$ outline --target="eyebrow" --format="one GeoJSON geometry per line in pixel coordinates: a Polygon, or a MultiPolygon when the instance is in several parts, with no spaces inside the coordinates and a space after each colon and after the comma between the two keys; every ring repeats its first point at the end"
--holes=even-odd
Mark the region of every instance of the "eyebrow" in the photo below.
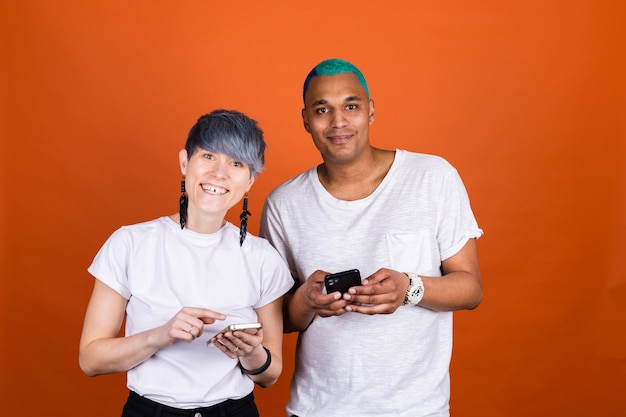
{"type": "MultiPolygon", "coordinates": [[[[344,98],[343,102],[347,102],[362,101],[362,98],[356,95],[352,95],[354,96],[348,96],[344,98]]],[[[324,99],[319,99],[321,100],[317,100],[312,103],[311,102],[311,106],[324,105],[328,103],[328,100],[324,99]]]]}

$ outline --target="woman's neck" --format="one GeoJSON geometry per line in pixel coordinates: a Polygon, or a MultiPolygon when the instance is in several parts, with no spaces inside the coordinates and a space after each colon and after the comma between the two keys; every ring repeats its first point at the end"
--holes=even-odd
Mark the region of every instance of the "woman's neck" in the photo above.
{"type": "MultiPolygon", "coordinates": [[[[207,234],[211,234],[215,233],[221,229],[226,223],[226,221],[223,216],[219,217],[211,217],[207,216],[207,218],[201,219],[196,216],[189,216],[186,223],[185,228],[197,233],[207,234]]],[[[178,213],[168,216],[175,222],[180,224],[180,215],[178,213]]]]}

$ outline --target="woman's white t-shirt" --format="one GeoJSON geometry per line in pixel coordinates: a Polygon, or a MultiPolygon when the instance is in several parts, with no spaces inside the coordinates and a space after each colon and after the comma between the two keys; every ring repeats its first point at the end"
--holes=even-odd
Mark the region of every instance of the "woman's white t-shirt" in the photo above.
{"type": "Polygon", "coordinates": [[[266,240],[249,234],[240,248],[239,229],[229,222],[214,234],[202,234],[183,229],[168,217],[162,217],[151,221],[122,227],[113,233],[100,250],[88,270],[95,277],[128,299],[125,334],[128,336],[163,325],[183,307],[201,307],[225,314],[227,319],[205,326],[203,336],[189,343],[180,340],[157,352],[153,356],[127,372],[128,388],[156,402],[179,408],[206,407],[226,400],[244,397],[253,390],[253,382],[240,371],[237,359],[231,359],[216,348],[207,346],[207,341],[229,324],[258,321],[254,309],[264,306],[282,296],[294,283],[283,260],[266,240]]]}

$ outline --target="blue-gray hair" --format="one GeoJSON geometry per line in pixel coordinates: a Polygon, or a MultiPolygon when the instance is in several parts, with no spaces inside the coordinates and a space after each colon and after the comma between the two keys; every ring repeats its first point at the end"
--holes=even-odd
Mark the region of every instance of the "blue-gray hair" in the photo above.
{"type": "Polygon", "coordinates": [[[266,146],[263,135],[263,131],[258,127],[258,123],[241,112],[234,110],[217,109],[208,114],[201,116],[189,132],[185,146],[188,159],[197,151],[201,149],[211,152],[221,153],[247,164],[250,170],[250,176],[256,178],[263,169],[264,165],[264,154],[266,146]]]}
{"type": "Polygon", "coordinates": [[[359,69],[351,63],[342,59],[336,58],[332,58],[323,61],[316,65],[309,73],[304,81],[303,92],[303,101],[304,101],[311,79],[317,76],[324,75],[335,75],[345,73],[351,73],[355,74],[360,84],[365,90],[368,100],[370,99],[369,89],[366,81],[363,75],[359,69]]]}

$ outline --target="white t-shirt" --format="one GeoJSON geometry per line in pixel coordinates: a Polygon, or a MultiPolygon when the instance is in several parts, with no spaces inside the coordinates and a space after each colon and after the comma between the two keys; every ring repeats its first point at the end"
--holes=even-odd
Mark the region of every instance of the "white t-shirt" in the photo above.
{"type": "Polygon", "coordinates": [[[202,234],[183,229],[168,217],[162,217],[151,221],[122,227],[113,233],[100,250],[88,270],[95,277],[128,299],[125,331],[128,336],[163,325],[183,307],[201,307],[225,314],[227,319],[205,326],[203,335],[189,344],[178,340],[127,372],[128,388],[154,401],[177,408],[206,407],[226,400],[244,397],[253,390],[253,382],[240,371],[237,359],[230,359],[216,348],[207,346],[206,342],[228,324],[258,321],[254,309],[264,306],[282,296],[292,286],[293,281],[284,262],[266,240],[248,234],[243,245],[239,246],[239,229],[229,222],[215,234],[202,234]]]}
{"type": "MultiPolygon", "coordinates": [[[[315,167],[281,185],[268,196],[261,222],[261,235],[266,236],[286,260],[293,274],[302,282],[318,269],[333,272],[357,268],[364,278],[383,267],[428,276],[441,276],[441,262],[457,253],[468,240],[482,235],[473,215],[465,188],[455,168],[439,157],[396,150],[395,159],[389,172],[374,192],[366,198],[355,201],[337,200],[320,183],[315,167]]],[[[287,413],[305,417],[374,416],[378,417],[421,416],[449,416],[449,366],[452,344],[452,312],[441,313],[414,306],[402,306],[392,314],[367,315],[352,313],[326,318],[316,316],[308,329],[300,333],[287,413]]]]}

